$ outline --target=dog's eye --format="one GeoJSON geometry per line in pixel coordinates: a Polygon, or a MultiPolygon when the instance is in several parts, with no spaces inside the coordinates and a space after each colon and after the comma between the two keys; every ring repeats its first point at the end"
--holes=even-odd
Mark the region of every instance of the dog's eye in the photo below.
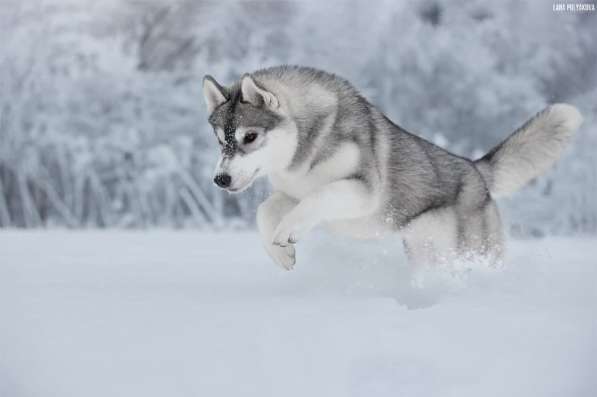
{"type": "Polygon", "coordinates": [[[256,140],[256,139],[258,135],[256,132],[249,132],[245,134],[243,140],[243,144],[249,144],[256,140]]]}

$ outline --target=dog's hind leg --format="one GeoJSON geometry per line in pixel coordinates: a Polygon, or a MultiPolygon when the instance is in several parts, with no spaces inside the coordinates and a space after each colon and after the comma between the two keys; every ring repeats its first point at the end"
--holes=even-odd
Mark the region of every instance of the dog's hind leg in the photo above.
{"type": "Polygon", "coordinates": [[[501,222],[496,204],[492,199],[480,208],[470,213],[460,219],[459,228],[459,236],[458,253],[460,258],[470,258],[475,257],[487,259],[492,264],[496,264],[502,261],[503,253],[503,235],[501,222]]]}
{"type": "Polygon", "coordinates": [[[285,247],[281,247],[272,243],[273,235],[274,231],[279,224],[282,218],[296,206],[297,202],[282,192],[275,192],[259,206],[257,212],[257,224],[265,250],[274,261],[279,265],[288,270],[292,268],[295,263],[295,248],[291,244],[285,247]]]}
{"type": "Polygon", "coordinates": [[[486,239],[487,249],[486,254],[492,264],[497,265],[501,264],[504,259],[505,249],[503,228],[498,208],[495,202],[492,200],[485,210],[484,216],[487,221],[487,232],[486,239]]]}
{"type": "Polygon", "coordinates": [[[434,265],[443,262],[449,262],[456,256],[457,250],[457,239],[458,221],[456,212],[454,208],[448,207],[441,209],[428,211],[416,218],[407,225],[402,232],[404,247],[410,263],[414,265],[434,265]]]}
{"type": "Polygon", "coordinates": [[[407,255],[408,261],[411,265],[420,266],[425,266],[433,264],[437,261],[437,251],[432,240],[423,238],[410,237],[403,238],[403,243],[406,255],[407,255]]]}

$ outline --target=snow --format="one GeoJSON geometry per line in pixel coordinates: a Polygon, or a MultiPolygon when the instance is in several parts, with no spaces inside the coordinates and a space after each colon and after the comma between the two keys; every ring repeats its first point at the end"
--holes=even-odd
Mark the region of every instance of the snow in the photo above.
{"type": "Polygon", "coordinates": [[[287,273],[269,262],[254,232],[220,233],[163,231],[137,232],[117,231],[1,231],[0,244],[0,396],[144,396],[597,396],[597,295],[596,240],[588,238],[556,238],[509,242],[509,258],[504,268],[494,269],[473,263],[427,269],[408,268],[398,240],[358,243],[317,234],[299,244],[296,269],[287,273]]]}

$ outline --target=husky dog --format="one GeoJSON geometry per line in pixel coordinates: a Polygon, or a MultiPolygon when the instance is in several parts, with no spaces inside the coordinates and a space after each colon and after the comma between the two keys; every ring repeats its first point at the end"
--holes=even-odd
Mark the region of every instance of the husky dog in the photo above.
{"type": "Polygon", "coordinates": [[[503,256],[503,232],[495,199],[513,193],[544,172],[557,160],[583,119],[577,109],[568,104],[554,104],[540,112],[487,154],[475,161],[457,156],[397,126],[363,97],[348,81],[326,72],[307,67],[278,66],[246,74],[234,85],[225,88],[208,75],[203,79],[203,91],[211,124],[221,148],[221,157],[216,167],[214,183],[230,192],[239,192],[247,188],[260,176],[268,176],[274,193],[260,205],[257,212],[257,223],[266,250],[273,260],[287,270],[295,265],[295,243],[317,225],[358,238],[376,238],[391,232],[400,232],[408,258],[414,263],[428,263],[471,255],[481,255],[498,262],[503,256]]]}

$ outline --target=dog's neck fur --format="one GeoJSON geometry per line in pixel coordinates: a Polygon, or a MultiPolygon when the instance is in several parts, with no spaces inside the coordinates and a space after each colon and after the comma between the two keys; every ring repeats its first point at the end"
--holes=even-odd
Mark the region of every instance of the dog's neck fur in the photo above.
{"type": "MultiPolygon", "coordinates": [[[[276,111],[284,117],[284,122],[268,134],[271,141],[271,149],[270,153],[272,167],[266,172],[274,184],[277,177],[292,175],[293,180],[297,180],[313,171],[314,160],[318,153],[314,150],[331,131],[337,114],[339,98],[343,95],[357,95],[356,90],[346,82],[345,89],[340,92],[331,90],[321,79],[307,79],[302,75],[285,74],[275,73],[266,70],[254,73],[257,82],[278,97],[279,107],[276,111]]],[[[354,157],[353,154],[344,153],[343,157],[354,157]]],[[[334,75],[325,75],[329,79],[336,79],[334,75]]]]}
{"type": "Polygon", "coordinates": [[[292,197],[299,198],[316,188],[332,180],[346,176],[358,163],[359,154],[357,149],[348,144],[336,149],[336,153],[333,157],[341,157],[340,161],[325,161],[313,168],[314,160],[318,153],[313,148],[319,145],[320,141],[331,131],[336,114],[338,103],[337,95],[314,81],[308,85],[291,79],[283,79],[265,75],[258,80],[263,87],[277,96],[279,103],[278,112],[284,116],[284,121],[275,129],[268,133],[268,138],[271,142],[269,155],[271,168],[265,170],[274,190],[282,191],[292,197]],[[314,113],[320,122],[315,125],[302,125],[295,120],[312,120],[314,113]]]}

